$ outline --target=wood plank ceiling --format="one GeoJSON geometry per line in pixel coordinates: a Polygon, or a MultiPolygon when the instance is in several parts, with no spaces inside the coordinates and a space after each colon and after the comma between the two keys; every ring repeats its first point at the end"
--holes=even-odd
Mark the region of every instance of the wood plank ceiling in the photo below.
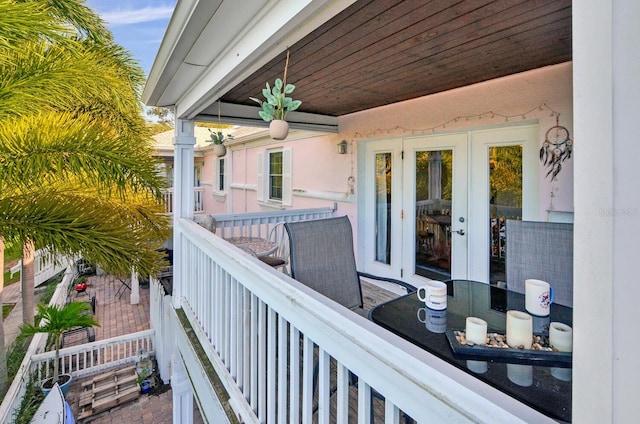
{"type": "MultiPolygon", "coordinates": [[[[288,80],[297,86],[293,97],[304,101],[300,111],[338,116],[456,88],[541,67],[571,61],[571,0],[470,0],[456,1],[434,0],[360,0],[291,47],[288,80]]],[[[223,96],[222,102],[255,105],[249,98],[259,96],[266,81],[273,82],[276,77],[282,77],[286,54],[283,53],[223,96]]]]}

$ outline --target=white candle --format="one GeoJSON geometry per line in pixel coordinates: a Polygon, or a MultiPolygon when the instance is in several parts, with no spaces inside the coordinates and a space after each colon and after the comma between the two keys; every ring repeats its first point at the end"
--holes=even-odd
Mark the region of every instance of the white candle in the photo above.
{"type": "Polygon", "coordinates": [[[506,329],[507,344],[511,347],[524,346],[525,349],[530,349],[532,345],[532,340],[533,334],[532,330],[533,326],[532,322],[532,318],[529,314],[519,311],[512,310],[507,312],[506,329]]]}
{"type": "Polygon", "coordinates": [[[551,346],[562,352],[572,352],[572,328],[565,324],[558,322],[551,322],[549,330],[549,342],[551,346]]]}
{"type": "Polygon", "coordinates": [[[465,336],[467,341],[482,345],[486,344],[487,330],[487,322],[479,318],[473,317],[466,317],[466,323],[465,336]]]}

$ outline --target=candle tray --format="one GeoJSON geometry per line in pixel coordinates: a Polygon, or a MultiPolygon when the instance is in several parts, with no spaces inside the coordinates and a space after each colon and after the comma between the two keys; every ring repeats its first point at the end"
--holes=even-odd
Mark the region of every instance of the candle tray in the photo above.
{"type": "MultiPolygon", "coordinates": [[[[446,336],[453,353],[461,359],[466,359],[491,361],[524,364],[529,365],[557,367],[571,367],[572,361],[572,352],[561,352],[551,349],[545,336],[534,334],[534,338],[542,349],[530,349],[482,345],[470,343],[460,343],[459,338],[460,334],[464,335],[465,330],[447,329],[446,336]]],[[[498,336],[506,340],[506,336],[496,333],[489,333],[489,335],[498,336]]]]}

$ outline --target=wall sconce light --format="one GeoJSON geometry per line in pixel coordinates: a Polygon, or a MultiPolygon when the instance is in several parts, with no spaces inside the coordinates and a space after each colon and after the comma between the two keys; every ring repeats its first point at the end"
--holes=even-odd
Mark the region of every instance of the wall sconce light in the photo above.
{"type": "Polygon", "coordinates": [[[348,141],[344,140],[337,144],[338,154],[346,154],[347,152],[347,142],[348,141]]]}

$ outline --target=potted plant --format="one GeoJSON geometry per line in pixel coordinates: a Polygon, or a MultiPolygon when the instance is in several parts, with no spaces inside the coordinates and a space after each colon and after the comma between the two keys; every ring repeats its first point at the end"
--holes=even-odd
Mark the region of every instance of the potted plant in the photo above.
{"type": "Polygon", "coordinates": [[[25,335],[33,335],[37,333],[48,333],[53,339],[55,350],[55,357],[53,367],[53,376],[43,381],[41,387],[42,391],[46,395],[57,381],[65,396],[71,381],[71,376],[67,374],[59,375],[59,368],[60,356],[59,352],[63,335],[65,331],[78,328],[86,328],[99,325],[92,315],[88,313],[91,308],[87,303],[75,302],[71,302],[63,306],[38,304],[37,307],[38,312],[35,318],[39,325],[29,324],[23,324],[20,328],[21,333],[25,335]]]}
{"type": "MultiPolygon", "coordinates": [[[[210,136],[211,140],[207,140],[213,143],[214,146],[213,149],[214,154],[219,157],[226,155],[226,147],[224,146],[225,136],[221,131],[213,131],[209,128],[210,136]]],[[[227,135],[225,140],[233,140],[233,135],[227,135]]]]}
{"type": "Polygon", "coordinates": [[[256,98],[250,97],[250,99],[258,103],[262,108],[258,115],[265,121],[270,123],[270,133],[272,138],[276,140],[284,140],[288,134],[289,126],[285,119],[288,112],[298,109],[302,103],[300,100],[294,100],[286,95],[293,93],[295,85],[286,83],[289,58],[289,53],[287,50],[287,55],[283,79],[277,78],[272,88],[267,81],[266,86],[262,91],[265,101],[256,98]]]}
{"type": "MultiPolygon", "coordinates": [[[[225,136],[219,128],[223,128],[221,121],[221,104],[219,99],[218,101],[218,126],[215,131],[209,129],[211,139],[206,141],[211,142],[214,144],[213,150],[215,155],[219,157],[226,155],[226,147],[224,146],[225,136]]],[[[226,140],[233,140],[233,136],[229,134],[226,136],[226,140]]]]}

